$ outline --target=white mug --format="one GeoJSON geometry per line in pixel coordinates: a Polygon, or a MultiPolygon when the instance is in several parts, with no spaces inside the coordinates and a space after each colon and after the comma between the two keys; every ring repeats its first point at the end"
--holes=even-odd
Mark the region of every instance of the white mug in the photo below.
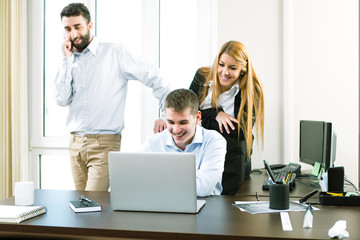
{"type": "Polygon", "coordinates": [[[15,185],[15,205],[33,205],[34,203],[34,182],[30,181],[23,181],[19,182],[16,182],[15,185]]]}

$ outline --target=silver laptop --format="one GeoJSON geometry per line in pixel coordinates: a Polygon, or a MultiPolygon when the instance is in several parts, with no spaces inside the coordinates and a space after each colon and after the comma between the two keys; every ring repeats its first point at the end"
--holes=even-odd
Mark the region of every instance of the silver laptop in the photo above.
{"type": "Polygon", "coordinates": [[[110,195],[112,210],[143,211],[164,212],[197,213],[205,204],[206,200],[197,200],[196,189],[196,182],[195,155],[191,153],[137,153],[109,152],[110,195]]]}

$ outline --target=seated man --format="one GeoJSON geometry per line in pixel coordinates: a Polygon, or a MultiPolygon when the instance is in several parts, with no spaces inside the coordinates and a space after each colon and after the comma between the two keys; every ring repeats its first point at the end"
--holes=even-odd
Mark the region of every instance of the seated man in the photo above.
{"type": "Polygon", "coordinates": [[[201,120],[201,113],[198,109],[199,100],[196,94],[190,90],[184,89],[177,89],[168,94],[165,100],[165,114],[167,129],[150,137],[147,141],[143,143],[140,150],[144,152],[188,152],[195,153],[196,157],[196,178],[197,196],[202,197],[212,195],[220,195],[222,190],[221,182],[226,152],[226,140],[217,132],[213,130],[208,130],[198,125],[201,120]]]}

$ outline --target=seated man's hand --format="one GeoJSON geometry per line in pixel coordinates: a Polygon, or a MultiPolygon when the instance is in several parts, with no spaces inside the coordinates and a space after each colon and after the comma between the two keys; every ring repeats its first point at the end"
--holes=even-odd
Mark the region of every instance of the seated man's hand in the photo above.
{"type": "Polygon", "coordinates": [[[167,128],[166,123],[163,119],[157,119],[156,121],[155,119],[154,125],[154,129],[153,127],[154,133],[162,132],[165,129],[167,128]]]}

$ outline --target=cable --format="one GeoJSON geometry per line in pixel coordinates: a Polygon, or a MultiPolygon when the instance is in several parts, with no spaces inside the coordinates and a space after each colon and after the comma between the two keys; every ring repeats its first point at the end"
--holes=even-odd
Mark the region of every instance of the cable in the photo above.
{"type": "Polygon", "coordinates": [[[344,181],[346,182],[354,188],[357,193],[359,193],[359,191],[357,187],[356,187],[346,175],[344,175],[344,181]]]}

